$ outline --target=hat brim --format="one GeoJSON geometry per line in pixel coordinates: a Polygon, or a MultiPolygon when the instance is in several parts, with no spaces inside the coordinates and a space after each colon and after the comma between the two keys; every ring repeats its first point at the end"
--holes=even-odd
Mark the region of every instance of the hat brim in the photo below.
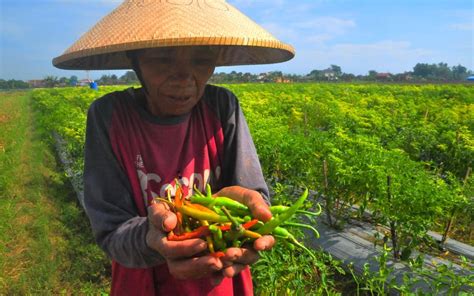
{"type": "MultiPolygon", "coordinates": [[[[163,46],[159,47],[153,46],[145,46],[138,44],[129,45],[126,44],[118,46],[115,50],[109,47],[103,48],[97,48],[92,52],[89,50],[79,51],[72,53],[63,55],[53,59],[53,65],[58,68],[69,70],[112,70],[131,69],[132,65],[131,61],[125,52],[129,51],[150,48],[159,48],[181,46],[200,46],[198,45],[185,45],[163,46]]],[[[274,48],[262,46],[243,46],[201,45],[203,46],[216,47],[219,53],[215,66],[227,66],[246,65],[267,64],[278,63],[287,61],[293,58],[295,54],[291,47],[285,48],[274,48]]]]}

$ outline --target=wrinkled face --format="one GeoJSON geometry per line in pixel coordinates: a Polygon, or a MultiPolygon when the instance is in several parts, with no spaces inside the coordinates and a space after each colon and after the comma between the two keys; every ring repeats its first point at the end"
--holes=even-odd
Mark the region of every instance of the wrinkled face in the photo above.
{"type": "Polygon", "coordinates": [[[188,113],[199,101],[203,95],[205,86],[208,80],[214,72],[217,56],[217,54],[208,47],[176,47],[178,48],[155,49],[150,49],[142,50],[137,53],[137,60],[142,76],[143,82],[148,90],[147,99],[148,107],[150,112],[155,115],[164,117],[182,115],[188,113]]]}

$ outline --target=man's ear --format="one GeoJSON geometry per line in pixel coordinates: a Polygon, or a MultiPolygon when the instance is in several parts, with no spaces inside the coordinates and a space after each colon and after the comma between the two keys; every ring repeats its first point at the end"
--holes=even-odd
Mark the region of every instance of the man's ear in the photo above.
{"type": "Polygon", "coordinates": [[[143,79],[143,77],[139,66],[138,59],[138,51],[134,50],[135,51],[128,51],[126,52],[126,56],[128,57],[131,62],[132,68],[141,84],[145,94],[148,94],[148,91],[143,79]]]}

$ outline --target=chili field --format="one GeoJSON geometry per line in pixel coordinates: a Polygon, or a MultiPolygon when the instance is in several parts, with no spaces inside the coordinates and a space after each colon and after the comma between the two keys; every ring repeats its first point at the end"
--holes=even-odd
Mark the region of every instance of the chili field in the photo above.
{"type": "MultiPolygon", "coordinates": [[[[474,245],[474,180],[472,173],[474,154],[474,86],[467,85],[305,84],[236,84],[226,86],[238,97],[249,125],[268,184],[279,203],[290,204],[301,188],[308,187],[311,192],[311,199],[306,206],[314,209],[318,203],[322,205],[326,217],[319,221],[341,231],[353,218],[386,229],[373,237],[373,242],[383,247],[380,263],[389,258],[416,266],[418,252],[444,256],[444,242],[450,238],[470,245],[474,245]],[[430,237],[429,231],[440,233],[441,243],[430,237]]],[[[269,252],[253,267],[257,294],[268,295],[293,293],[326,294],[384,294],[390,289],[406,294],[413,292],[414,286],[409,282],[387,285],[390,272],[382,263],[380,273],[354,274],[350,266],[343,265],[323,251],[316,250],[317,261],[305,257],[283,245],[269,252]]],[[[82,175],[85,125],[87,109],[91,102],[105,94],[126,87],[101,87],[99,92],[85,88],[37,89],[32,91],[32,106],[36,113],[39,126],[48,131],[47,135],[57,134],[64,140],[65,148],[72,159],[73,175],[82,175]]],[[[453,255],[448,258],[468,268],[471,276],[444,281],[443,277],[451,275],[448,265],[441,272],[439,289],[455,296],[463,285],[473,290],[473,265],[469,259],[453,255]]]]}

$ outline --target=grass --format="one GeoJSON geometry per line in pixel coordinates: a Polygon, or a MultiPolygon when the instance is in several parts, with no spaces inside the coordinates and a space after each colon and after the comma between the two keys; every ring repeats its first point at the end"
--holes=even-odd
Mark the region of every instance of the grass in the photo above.
{"type": "Polygon", "coordinates": [[[30,104],[30,96],[28,92],[9,92],[0,94],[0,213],[0,288],[0,294],[14,295],[37,294],[77,294],[96,295],[109,290],[110,267],[109,261],[94,243],[88,221],[56,159],[51,145],[43,141],[44,135],[38,128],[30,104]]]}

